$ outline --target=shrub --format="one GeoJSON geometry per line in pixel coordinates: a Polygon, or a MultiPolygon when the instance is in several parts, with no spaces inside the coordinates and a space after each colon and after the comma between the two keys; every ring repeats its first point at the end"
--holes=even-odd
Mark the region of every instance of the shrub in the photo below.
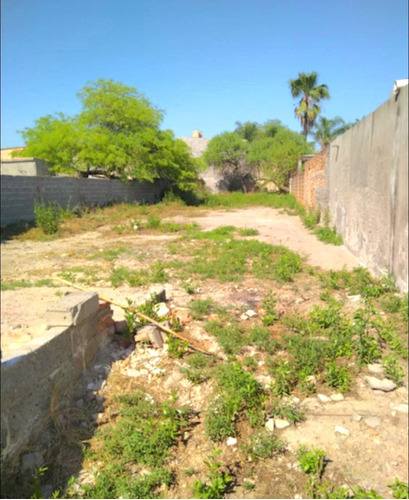
{"type": "Polygon", "coordinates": [[[60,228],[63,217],[64,212],[62,208],[58,202],[49,202],[48,204],[44,202],[40,202],[35,201],[34,206],[35,220],[36,226],[40,228],[46,234],[53,234],[58,233],[60,228]]]}

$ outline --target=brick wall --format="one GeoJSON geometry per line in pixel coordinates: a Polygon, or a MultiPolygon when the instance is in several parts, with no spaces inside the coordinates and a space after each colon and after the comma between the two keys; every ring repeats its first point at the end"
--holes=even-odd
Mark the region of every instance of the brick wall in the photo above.
{"type": "Polygon", "coordinates": [[[300,203],[308,207],[316,208],[318,205],[316,198],[316,189],[323,188],[325,185],[325,164],[327,153],[325,150],[318,153],[313,157],[304,162],[302,168],[299,167],[295,173],[290,177],[290,191],[300,203]]]}
{"type": "Polygon", "coordinates": [[[134,182],[124,183],[119,180],[63,177],[15,176],[1,175],[1,227],[19,221],[29,221],[34,219],[34,201],[44,199],[45,202],[56,201],[61,204],[64,208],[68,206],[73,207],[77,205],[100,206],[105,205],[110,202],[133,202],[154,203],[160,201],[164,188],[164,182],[148,183],[142,183],[134,182]]]}

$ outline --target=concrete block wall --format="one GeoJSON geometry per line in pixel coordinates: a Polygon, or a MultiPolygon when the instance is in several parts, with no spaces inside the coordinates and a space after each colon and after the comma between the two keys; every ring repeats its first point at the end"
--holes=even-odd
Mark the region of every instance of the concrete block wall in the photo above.
{"type": "Polygon", "coordinates": [[[361,263],[375,274],[391,273],[396,277],[398,286],[403,290],[408,290],[408,86],[402,88],[397,96],[393,95],[380,107],[331,143],[328,162],[326,168],[326,193],[320,193],[323,199],[327,200],[332,222],[342,236],[345,244],[359,259],[361,263]]]}
{"type": "Polygon", "coordinates": [[[1,441],[2,457],[15,458],[46,429],[51,422],[53,410],[58,402],[58,395],[69,393],[87,369],[98,352],[109,340],[114,333],[112,314],[109,304],[99,302],[97,294],[93,293],[78,292],[67,295],[59,302],[50,307],[47,313],[47,322],[50,327],[46,334],[33,340],[20,350],[8,354],[1,364],[1,441]]]}
{"type": "Polygon", "coordinates": [[[81,205],[93,206],[97,205],[102,206],[112,202],[127,202],[154,203],[160,201],[165,187],[164,182],[146,183],[132,182],[124,183],[119,180],[63,177],[15,176],[1,175],[1,228],[14,222],[34,220],[34,201],[44,199],[45,202],[56,201],[63,207],[81,205]]]}

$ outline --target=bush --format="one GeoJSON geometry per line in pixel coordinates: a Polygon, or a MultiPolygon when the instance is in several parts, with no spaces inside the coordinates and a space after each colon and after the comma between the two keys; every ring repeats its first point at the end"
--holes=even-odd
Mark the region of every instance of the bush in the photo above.
{"type": "Polygon", "coordinates": [[[36,226],[40,228],[46,234],[53,234],[58,233],[60,228],[64,213],[63,209],[58,202],[49,202],[48,204],[43,201],[39,203],[40,202],[35,201],[34,206],[35,220],[36,226]]]}

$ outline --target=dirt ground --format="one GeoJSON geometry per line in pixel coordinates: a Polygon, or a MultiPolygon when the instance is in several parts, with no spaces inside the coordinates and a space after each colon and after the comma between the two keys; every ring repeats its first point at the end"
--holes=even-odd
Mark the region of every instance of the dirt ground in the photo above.
{"type": "MultiPolygon", "coordinates": [[[[391,498],[391,490],[385,486],[396,478],[408,482],[408,379],[405,367],[405,386],[389,393],[369,389],[362,373],[349,394],[323,402],[324,398],[299,396],[307,417],[306,421],[278,431],[288,444],[288,453],[277,459],[272,459],[253,467],[252,474],[257,479],[253,491],[247,491],[242,486],[250,469],[239,469],[238,448],[223,444],[222,460],[231,464],[238,482],[233,490],[227,498],[302,498],[305,478],[299,469],[293,453],[301,443],[324,449],[330,461],[326,470],[326,478],[348,486],[355,485],[374,489],[385,498],[391,498]]],[[[137,235],[109,237],[102,226],[96,231],[49,242],[9,241],[3,244],[1,253],[2,281],[35,280],[52,277],[68,267],[89,265],[102,268],[111,264],[100,260],[90,260],[90,255],[117,245],[132,248],[134,254],[121,256],[121,265],[138,265],[134,252],[143,252],[153,259],[170,257],[167,244],[177,239],[177,235],[137,235]]],[[[197,222],[204,231],[228,225],[259,230],[258,241],[285,246],[305,257],[305,264],[336,270],[357,267],[360,263],[346,248],[323,244],[303,227],[298,218],[267,207],[214,212],[196,218],[173,217],[174,222],[197,222]]],[[[109,372],[103,389],[83,397],[95,398],[95,394],[108,398],[111,376],[125,376],[130,368],[137,370],[149,360],[156,366],[160,366],[164,373],[159,379],[148,370],[138,375],[138,382],[150,388],[151,395],[165,390],[180,389],[180,404],[190,403],[199,415],[204,400],[211,395],[211,387],[206,383],[196,387],[181,375],[179,361],[171,360],[166,353],[152,350],[120,350],[108,353],[109,372]]],[[[23,288],[1,293],[1,324],[3,357],[23,343],[45,331],[44,317],[47,307],[71,289],[62,286],[55,288],[47,287],[23,288]]],[[[221,304],[231,304],[239,313],[247,308],[257,309],[270,285],[254,278],[248,278],[239,284],[221,283],[211,280],[200,283],[200,291],[193,299],[209,297],[221,304]]],[[[181,470],[196,466],[200,468],[212,449],[211,443],[205,438],[203,422],[199,417],[191,436],[178,446],[174,467],[181,470]]],[[[275,288],[281,309],[306,311],[319,300],[319,291],[306,282],[297,285],[281,284],[275,288]]],[[[146,295],[147,289],[124,286],[113,288],[102,280],[93,285],[92,289],[121,303],[130,296],[136,302],[146,295]]],[[[172,277],[165,285],[169,302],[176,307],[185,307],[192,299],[172,277]]],[[[170,498],[187,498],[191,496],[191,478],[185,477],[169,492],[170,498]]],[[[214,341],[194,320],[185,329],[191,337],[211,345],[214,341]]],[[[123,310],[113,307],[115,321],[123,320],[123,310]]],[[[345,304],[345,309],[357,307],[355,298],[345,304]]],[[[329,398],[335,394],[327,388],[322,393],[329,398]]],[[[95,377],[91,369],[84,386],[95,377]]],[[[97,418],[103,421],[106,416],[103,409],[97,418]]]]}

